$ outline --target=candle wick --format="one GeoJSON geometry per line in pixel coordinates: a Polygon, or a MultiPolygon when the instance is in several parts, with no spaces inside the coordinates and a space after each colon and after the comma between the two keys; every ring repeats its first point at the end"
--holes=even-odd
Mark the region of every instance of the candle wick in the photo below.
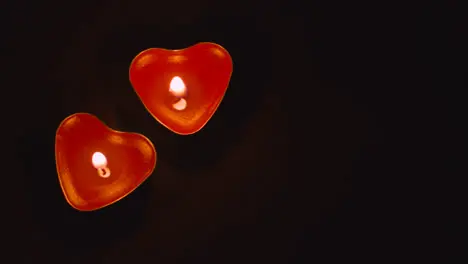
{"type": "Polygon", "coordinates": [[[186,109],[187,107],[187,101],[183,98],[181,98],[176,101],[178,102],[173,103],[172,106],[175,110],[181,111],[186,109]]]}
{"type": "Polygon", "coordinates": [[[103,177],[104,178],[108,178],[110,175],[111,174],[109,169],[106,167],[97,169],[98,171],[99,176],[103,177]]]}

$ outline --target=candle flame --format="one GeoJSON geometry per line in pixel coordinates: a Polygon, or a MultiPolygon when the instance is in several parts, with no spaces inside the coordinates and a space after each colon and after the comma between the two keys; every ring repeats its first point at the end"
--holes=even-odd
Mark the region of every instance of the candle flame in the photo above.
{"type": "Polygon", "coordinates": [[[173,77],[170,83],[170,87],[169,91],[175,95],[176,96],[182,96],[185,94],[186,88],[185,84],[182,79],[178,76],[174,76],[176,77],[173,77]]]}
{"type": "Polygon", "coordinates": [[[174,76],[171,81],[170,83],[170,87],[169,91],[175,96],[179,98],[176,102],[172,104],[172,107],[176,110],[181,111],[187,108],[187,102],[184,98],[180,98],[180,97],[184,96],[186,92],[186,88],[185,84],[182,79],[178,76],[174,76]]]}
{"type": "Polygon", "coordinates": [[[95,152],[92,157],[92,162],[93,166],[97,169],[103,169],[107,167],[107,160],[104,154],[100,152],[95,152]]]}

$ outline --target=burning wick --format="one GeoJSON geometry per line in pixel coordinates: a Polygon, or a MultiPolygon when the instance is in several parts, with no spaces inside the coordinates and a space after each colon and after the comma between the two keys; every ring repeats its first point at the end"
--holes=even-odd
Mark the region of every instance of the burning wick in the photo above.
{"type": "Polygon", "coordinates": [[[179,111],[185,110],[187,106],[187,102],[184,98],[180,98],[183,97],[186,93],[186,87],[183,81],[179,76],[174,76],[176,77],[173,77],[170,83],[170,87],[169,90],[174,96],[178,97],[178,98],[177,102],[173,103],[172,106],[175,109],[179,111]]]}
{"type": "Polygon", "coordinates": [[[107,166],[107,160],[104,154],[100,152],[95,152],[92,157],[92,164],[94,168],[96,168],[97,171],[99,175],[100,176],[104,178],[108,178],[111,174],[110,170],[107,166]]]}

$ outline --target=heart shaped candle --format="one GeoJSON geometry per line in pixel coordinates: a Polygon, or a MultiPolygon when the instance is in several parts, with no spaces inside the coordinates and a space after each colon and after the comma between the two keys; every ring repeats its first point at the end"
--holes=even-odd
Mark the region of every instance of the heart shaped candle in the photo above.
{"type": "Polygon", "coordinates": [[[155,119],[172,131],[181,135],[193,134],[200,130],[210,119],[217,109],[228,87],[233,68],[232,60],[228,52],[218,44],[210,43],[200,43],[193,46],[179,50],[172,50],[157,48],[148,49],[137,55],[130,65],[130,82],[146,108],[155,119]]]}
{"type": "Polygon", "coordinates": [[[140,134],[115,131],[108,127],[93,115],[85,113],[76,113],[63,120],[56,132],[55,148],[56,164],[60,183],[66,199],[71,206],[81,211],[90,211],[99,209],[118,201],[133,191],[153,172],[156,162],[156,151],[150,140],[140,134]]]}

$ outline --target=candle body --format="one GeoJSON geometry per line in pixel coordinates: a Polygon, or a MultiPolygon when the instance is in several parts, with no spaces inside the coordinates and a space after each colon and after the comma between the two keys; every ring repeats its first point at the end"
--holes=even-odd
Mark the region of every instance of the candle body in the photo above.
{"type": "Polygon", "coordinates": [[[108,127],[93,115],[85,113],[79,113],[70,116],[63,120],[56,132],[55,152],[56,156],[56,163],[59,180],[66,199],[72,207],[84,211],[96,210],[111,204],[123,198],[135,189],[153,172],[156,162],[156,152],[150,140],[140,134],[115,131],[108,127]]]}
{"type": "Polygon", "coordinates": [[[130,67],[130,82],[142,102],[155,119],[175,133],[183,135],[192,134],[200,130],[209,120],[217,109],[223,98],[229,84],[233,68],[231,56],[223,47],[213,43],[200,43],[193,46],[179,50],[171,50],[156,48],[147,49],[136,56],[130,67]]]}

